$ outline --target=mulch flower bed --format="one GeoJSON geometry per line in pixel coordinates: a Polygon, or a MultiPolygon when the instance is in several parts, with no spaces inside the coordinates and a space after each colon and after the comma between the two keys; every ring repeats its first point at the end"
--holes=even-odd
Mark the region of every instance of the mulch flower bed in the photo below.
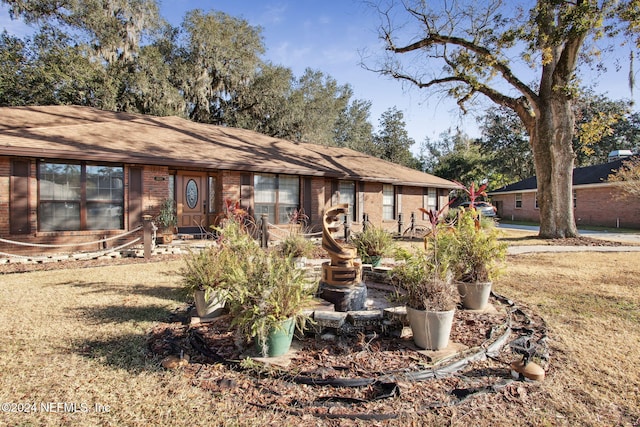
{"type": "MultiPolygon", "coordinates": [[[[505,345],[496,357],[469,363],[460,371],[432,376],[427,380],[416,380],[420,374],[448,366],[446,361],[434,367],[428,354],[418,351],[413,345],[412,338],[393,338],[371,333],[360,333],[353,336],[337,336],[325,340],[315,336],[305,336],[297,342],[297,350],[290,358],[290,364],[285,367],[262,364],[253,359],[242,359],[249,345],[231,329],[229,316],[222,316],[209,323],[188,325],[187,307],[175,313],[173,320],[159,324],[149,332],[149,351],[159,359],[170,355],[189,354],[190,362],[181,372],[194,386],[247,402],[258,411],[263,410],[280,411],[296,415],[329,418],[383,420],[458,407],[486,404],[487,399],[497,405],[520,399],[526,388],[535,384],[512,379],[509,363],[519,358],[505,345]]],[[[457,310],[451,337],[452,342],[465,345],[474,354],[504,332],[507,320],[513,330],[508,342],[522,335],[531,336],[534,341],[544,342],[546,331],[544,321],[521,307],[510,306],[493,299],[498,312],[492,314],[457,310]]]]}

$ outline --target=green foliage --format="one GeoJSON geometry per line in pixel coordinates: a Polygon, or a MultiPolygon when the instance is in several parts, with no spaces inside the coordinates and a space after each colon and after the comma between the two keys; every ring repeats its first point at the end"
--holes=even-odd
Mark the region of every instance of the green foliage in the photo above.
{"type": "Polygon", "coordinates": [[[640,198],[640,158],[634,157],[622,163],[622,167],[607,177],[609,182],[615,182],[619,183],[620,195],[621,198],[640,198]]]}
{"type": "Polygon", "coordinates": [[[177,74],[180,89],[184,94],[186,103],[189,107],[189,116],[192,120],[205,123],[223,124],[223,114],[229,99],[235,91],[244,86],[246,81],[254,76],[257,65],[261,62],[259,56],[265,49],[262,41],[260,28],[251,26],[246,20],[235,18],[221,12],[204,12],[196,9],[188,12],[183,22],[182,27],[186,40],[184,45],[179,49],[176,64],[181,71],[177,74]]]}
{"type": "Polygon", "coordinates": [[[218,235],[217,241],[219,245],[229,249],[240,256],[245,257],[249,257],[255,255],[260,249],[259,243],[251,235],[242,217],[231,217],[226,219],[221,227],[216,227],[214,228],[218,235]]]}
{"type": "Polygon", "coordinates": [[[440,242],[442,250],[450,261],[450,267],[455,280],[467,282],[486,282],[493,281],[500,273],[506,254],[507,244],[498,240],[499,230],[492,224],[485,222],[484,228],[480,221],[478,212],[473,209],[463,209],[458,211],[457,221],[449,233],[444,233],[440,242]]]}
{"type": "Polygon", "coordinates": [[[418,162],[413,156],[410,149],[415,142],[408,134],[405,125],[403,112],[394,107],[385,111],[381,116],[379,122],[379,130],[373,139],[376,156],[386,160],[412,168],[416,169],[419,167],[418,162]]]}
{"type": "Polygon", "coordinates": [[[459,293],[456,287],[452,284],[447,261],[441,253],[436,256],[433,252],[422,250],[416,250],[409,254],[404,254],[404,262],[397,265],[392,271],[392,280],[398,291],[400,301],[404,301],[409,306],[417,310],[447,311],[455,308],[459,300],[459,293]]]}
{"type": "Polygon", "coordinates": [[[315,246],[312,241],[308,239],[302,234],[298,232],[292,232],[281,241],[278,246],[279,251],[285,258],[294,258],[310,256],[314,251],[315,246]]]}
{"type": "Polygon", "coordinates": [[[449,254],[440,243],[443,239],[443,234],[450,233],[450,226],[440,218],[448,205],[438,211],[422,209],[424,213],[428,214],[432,231],[425,239],[424,250],[415,250],[411,252],[405,250],[396,251],[396,255],[402,262],[392,270],[392,280],[397,289],[401,299],[409,306],[417,310],[446,311],[454,309],[459,299],[459,294],[456,287],[452,283],[449,267],[449,254]]]}
{"type": "Polygon", "coordinates": [[[184,287],[187,292],[191,293],[196,290],[206,290],[205,298],[208,298],[210,292],[214,290],[227,296],[231,294],[230,289],[237,289],[238,285],[246,276],[247,267],[253,258],[260,256],[263,252],[257,243],[247,231],[240,220],[231,217],[226,220],[223,227],[217,229],[219,234],[216,244],[201,251],[192,251],[184,257],[184,265],[180,270],[184,287]]]}
{"type": "Polygon", "coordinates": [[[529,142],[529,138],[521,121],[513,111],[503,107],[489,108],[484,115],[479,118],[480,128],[482,132],[482,136],[478,143],[481,151],[485,156],[484,160],[490,185],[494,189],[535,175],[533,156],[529,142]]]}
{"type": "Polygon", "coordinates": [[[336,145],[348,148],[374,156],[376,155],[376,148],[373,141],[373,126],[369,120],[371,105],[371,101],[357,100],[353,100],[349,106],[342,111],[336,124],[334,139],[335,139],[336,145]]]}
{"type": "Polygon", "coordinates": [[[229,273],[239,264],[240,260],[237,253],[229,248],[217,246],[211,246],[199,251],[191,251],[183,257],[184,265],[178,270],[182,278],[183,289],[191,296],[195,290],[205,290],[205,298],[208,298],[211,291],[215,291],[225,293],[230,285],[229,278],[234,275],[229,273]]]}
{"type": "Polygon", "coordinates": [[[393,240],[392,235],[381,227],[379,227],[372,225],[368,225],[361,233],[355,233],[352,237],[352,244],[358,249],[358,255],[362,258],[380,256],[384,256],[393,248],[393,240]]]}
{"type": "Polygon", "coordinates": [[[269,331],[282,321],[293,317],[300,321],[306,319],[301,314],[303,308],[310,303],[315,293],[315,285],[308,282],[304,270],[296,268],[290,258],[283,258],[279,253],[260,251],[250,258],[243,258],[239,268],[235,269],[231,280],[234,285],[230,288],[229,301],[229,306],[233,319],[232,324],[249,338],[256,337],[260,342],[264,342],[269,331]]]}
{"type": "Polygon", "coordinates": [[[167,229],[171,229],[177,226],[177,219],[174,200],[170,198],[165,198],[162,202],[160,206],[160,210],[159,214],[155,218],[158,223],[161,230],[167,229]]]}

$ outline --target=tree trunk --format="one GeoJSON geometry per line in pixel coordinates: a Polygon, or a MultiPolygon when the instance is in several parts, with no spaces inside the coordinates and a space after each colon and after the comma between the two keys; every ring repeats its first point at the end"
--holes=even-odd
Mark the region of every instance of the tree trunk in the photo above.
{"type": "Polygon", "coordinates": [[[578,236],[573,209],[573,174],[574,154],[572,146],[572,131],[574,127],[574,120],[570,102],[565,96],[550,96],[549,101],[544,103],[538,111],[539,115],[535,121],[535,125],[530,134],[537,179],[537,194],[540,218],[540,227],[539,236],[543,238],[562,238],[578,236]]]}

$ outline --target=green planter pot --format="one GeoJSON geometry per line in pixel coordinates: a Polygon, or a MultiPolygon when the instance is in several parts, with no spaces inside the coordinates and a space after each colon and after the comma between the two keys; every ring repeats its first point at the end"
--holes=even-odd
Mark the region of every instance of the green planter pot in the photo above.
{"type": "Polygon", "coordinates": [[[295,318],[291,318],[281,322],[280,327],[272,329],[267,336],[266,341],[266,349],[261,346],[260,340],[258,340],[256,344],[261,355],[265,357],[275,357],[283,355],[289,351],[295,331],[295,318]]]}
{"type": "Polygon", "coordinates": [[[379,267],[381,263],[382,259],[382,256],[365,256],[362,261],[366,264],[371,264],[373,268],[374,267],[379,267]]]}

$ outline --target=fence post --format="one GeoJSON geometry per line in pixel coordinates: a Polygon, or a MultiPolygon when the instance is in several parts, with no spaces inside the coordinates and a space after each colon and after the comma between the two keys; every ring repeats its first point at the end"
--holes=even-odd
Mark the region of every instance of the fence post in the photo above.
{"type": "Polygon", "coordinates": [[[363,213],[363,231],[367,231],[366,230],[368,226],[369,218],[368,220],[368,215],[367,213],[363,213]]]}
{"type": "Polygon", "coordinates": [[[268,233],[268,215],[263,213],[261,216],[261,241],[260,243],[262,248],[267,248],[268,246],[268,242],[269,238],[268,233]]]}
{"type": "Polygon", "coordinates": [[[152,215],[142,215],[143,223],[143,240],[144,254],[144,258],[147,259],[151,258],[152,252],[152,238],[153,234],[152,229],[153,225],[152,224],[152,215]]]}
{"type": "Polygon", "coordinates": [[[415,212],[411,212],[410,219],[410,227],[412,231],[415,230],[415,212]]]}
{"type": "Polygon", "coordinates": [[[398,213],[398,234],[401,235],[402,235],[403,229],[403,215],[402,213],[398,213]]]}

